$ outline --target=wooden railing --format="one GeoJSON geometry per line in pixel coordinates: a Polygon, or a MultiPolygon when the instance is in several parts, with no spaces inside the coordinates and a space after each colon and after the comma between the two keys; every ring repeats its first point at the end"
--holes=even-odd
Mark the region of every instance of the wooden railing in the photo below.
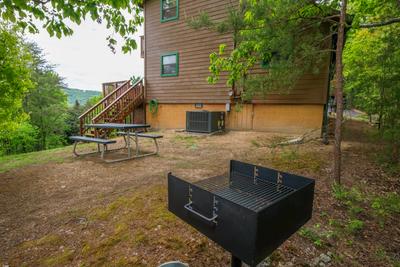
{"type": "Polygon", "coordinates": [[[91,120],[94,123],[117,122],[123,122],[126,117],[132,114],[135,108],[139,105],[143,103],[144,97],[144,91],[143,80],[139,80],[127,90],[117,98],[103,110],[91,120]]]}
{"type": "Polygon", "coordinates": [[[103,83],[102,86],[103,97],[107,96],[109,94],[119,87],[125,83],[126,83],[126,80],[122,81],[116,81],[103,83]]]}
{"type": "Polygon", "coordinates": [[[122,95],[131,87],[130,82],[129,80],[123,83],[118,87],[102,99],[95,105],[85,112],[79,117],[80,123],[80,134],[84,134],[85,130],[84,125],[93,122],[92,120],[99,114],[115,101],[116,99],[122,95]]]}

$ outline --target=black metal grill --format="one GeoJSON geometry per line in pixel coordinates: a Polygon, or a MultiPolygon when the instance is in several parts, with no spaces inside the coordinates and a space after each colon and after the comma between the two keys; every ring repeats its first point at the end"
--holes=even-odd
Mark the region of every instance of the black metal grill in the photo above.
{"type": "Polygon", "coordinates": [[[168,202],[169,210],[229,251],[236,257],[250,265],[254,266],[270,254],[305,223],[311,218],[314,189],[314,180],[307,178],[262,167],[231,160],[230,167],[230,172],[228,176],[216,176],[194,183],[190,183],[172,175],[168,174],[168,202]]]}
{"type": "Polygon", "coordinates": [[[206,179],[194,184],[218,196],[226,199],[232,201],[232,202],[257,212],[262,209],[270,205],[284,197],[295,190],[292,188],[256,178],[255,181],[252,177],[247,177],[238,173],[233,173],[230,178],[223,176],[218,176],[206,179]]]}

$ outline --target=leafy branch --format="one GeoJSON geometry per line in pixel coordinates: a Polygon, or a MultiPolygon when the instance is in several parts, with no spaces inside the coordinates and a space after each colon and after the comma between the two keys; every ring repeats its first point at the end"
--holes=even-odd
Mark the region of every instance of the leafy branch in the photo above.
{"type": "Polygon", "coordinates": [[[143,0],[121,0],[117,1],[101,0],[33,0],[26,1],[14,0],[0,1],[0,18],[7,22],[17,25],[23,31],[27,31],[31,33],[39,33],[38,21],[42,24],[41,27],[47,31],[50,36],[55,36],[59,38],[72,35],[73,31],[70,24],[80,25],[83,20],[90,19],[100,24],[104,24],[112,33],[107,37],[108,45],[114,53],[117,42],[113,36],[116,34],[122,37],[123,41],[121,48],[124,53],[128,53],[137,48],[137,45],[133,35],[138,31],[138,26],[143,23],[142,6],[143,0]]]}

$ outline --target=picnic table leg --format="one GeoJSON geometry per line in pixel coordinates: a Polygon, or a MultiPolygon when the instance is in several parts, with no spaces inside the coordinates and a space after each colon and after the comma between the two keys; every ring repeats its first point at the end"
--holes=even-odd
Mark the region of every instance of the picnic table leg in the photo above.
{"type": "Polygon", "coordinates": [[[78,143],[76,140],[74,143],[73,149],[73,153],[75,156],[79,156],[79,155],[76,151],[76,147],[78,143]]]}
{"type": "Polygon", "coordinates": [[[159,152],[159,147],[157,141],[157,140],[158,139],[154,138],[154,142],[156,147],[156,154],[155,152],[156,156],[159,152]]]}
{"type": "Polygon", "coordinates": [[[104,153],[106,149],[106,145],[103,145],[103,149],[101,151],[101,159],[104,160],[104,153]]]}
{"type": "Polygon", "coordinates": [[[128,158],[131,158],[131,152],[130,137],[130,130],[127,131],[127,136],[126,141],[128,153],[128,158]]]}
{"type": "Polygon", "coordinates": [[[139,145],[137,131],[135,131],[135,136],[136,150],[136,156],[139,156],[139,145]]]}
{"type": "Polygon", "coordinates": [[[125,148],[129,147],[128,146],[127,142],[126,137],[127,136],[123,135],[124,142],[125,144],[125,148]]]}

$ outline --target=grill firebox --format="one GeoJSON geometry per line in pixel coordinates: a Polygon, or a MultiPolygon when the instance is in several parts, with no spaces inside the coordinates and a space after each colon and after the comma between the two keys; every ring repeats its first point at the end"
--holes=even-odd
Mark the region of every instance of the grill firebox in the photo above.
{"type": "Polygon", "coordinates": [[[192,184],[168,173],[168,206],[170,211],[230,252],[235,257],[251,266],[255,266],[269,255],[311,218],[314,190],[314,180],[307,178],[237,161],[230,161],[230,172],[228,176],[215,176],[192,184]]]}

